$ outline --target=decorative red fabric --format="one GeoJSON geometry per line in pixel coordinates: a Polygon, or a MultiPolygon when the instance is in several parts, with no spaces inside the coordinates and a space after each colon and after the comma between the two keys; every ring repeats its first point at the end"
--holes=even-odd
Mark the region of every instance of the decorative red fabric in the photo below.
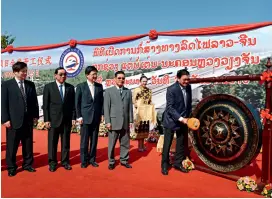
{"type": "MultiPolygon", "coordinates": [[[[64,43],[47,45],[37,46],[21,47],[13,48],[13,51],[33,51],[44,50],[61,47],[63,46],[80,44],[81,45],[107,45],[130,41],[142,38],[146,36],[150,36],[150,39],[155,38],[156,34],[158,38],[159,35],[166,36],[183,36],[206,35],[210,35],[221,34],[232,33],[250,30],[272,25],[272,22],[262,22],[260,23],[248,24],[232,25],[215,27],[203,28],[194,29],[180,30],[164,32],[157,32],[156,30],[152,30],[147,34],[136,35],[130,36],[126,36],[107,38],[88,40],[82,41],[70,40],[70,42],[66,42],[64,43]]],[[[2,50],[1,49],[1,53],[9,52],[7,47],[6,49],[2,50]]]]}
{"type": "Polygon", "coordinates": [[[12,45],[8,45],[6,48],[6,50],[8,53],[12,53],[13,51],[13,46],[12,45]]]}
{"type": "Polygon", "coordinates": [[[149,35],[150,40],[154,40],[158,38],[158,34],[156,30],[150,30],[149,35]]]}
{"type": "MultiPolygon", "coordinates": [[[[36,46],[31,46],[21,47],[13,48],[13,51],[33,51],[42,50],[46,50],[54,48],[56,48],[68,45],[70,43],[66,42],[65,43],[55,44],[48,45],[36,46]]],[[[6,52],[7,52],[7,48],[3,50],[2,49],[1,53],[6,52]]]]}
{"type": "Polygon", "coordinates": [[[72,39],[71,39],[69,43],[70,47],[74,48],[75,46],[76,48],[77,42],[77,41],[72,39]]]}

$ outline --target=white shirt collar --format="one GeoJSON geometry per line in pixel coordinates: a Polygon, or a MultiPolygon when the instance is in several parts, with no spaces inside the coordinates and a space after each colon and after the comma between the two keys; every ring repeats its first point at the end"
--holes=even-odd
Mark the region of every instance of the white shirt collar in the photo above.
{"type": "Polygon", "coordinates": [[[119,90],[123,90],[123,85],[121,88],[117,86],[115,87],[119,90]]]}
{"type": "Polygon", "coordinates": [[[92,84],[88,79],[87,82],[88,86],[93,86],[94,85],[94,81],[92,84]]]}
{"type": "Polygon", "coordinates": [[[186,91],[186,87],[184,87],[180,85],[180,88],[185,91],[186,91]]]}
{"type": "Polygon", "coordinates": [[[24,80],[20,80],[15,77],[16,82],[19,83],[22,81],[24,84],[24,80]]]}
{"type": "Polygon", "coordinates": [[[56,79],[56,82],[59,88],[60,85],[63,85],[64,87],[64,83],[62,84],[60,84],[56,79]]]}

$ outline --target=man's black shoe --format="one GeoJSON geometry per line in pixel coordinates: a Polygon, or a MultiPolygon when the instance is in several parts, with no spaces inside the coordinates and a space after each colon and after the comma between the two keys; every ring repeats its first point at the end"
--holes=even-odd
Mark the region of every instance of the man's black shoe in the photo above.
{"type": "Polygon", "coordinates": [[[81,166],[81,168],[87,168],[88,164],[87,166],[87,163],[82,163],[81,166]]]}
{"type": "Polygon", "coordinates": [[[91,165],[94,167],[99,167],[98,163],[94,162],[90,162],[90,166],[91,165]]]}
{"type": "Polygon", "coordinates": [[[114,164],[110,164],[108,167],[109,170],[113,170],[115,167],[115,165],[114,164]]]}
{"type": "Polygon", "coordinates": [[[9,170],[8,172],[8,176],[11,177],[15,176],[16,174],[16,170],[9,170]]]}
{"type": "Polygon", "coordinates": [[[127,163],[123,164],[125,163],[121,163],[121,165],[127,168],[131,168],[133,167],[129,164],[127,163]]]}
{"type": "Polygon", "coordinates": [[[51,172],[55,172],[56,170],[56,166],[50,165],[49,168],[50,173],[51,172]]]}
{"type": "Polygon", "coordinates": [[[72,167],[68,164],[64,164],[63,167],[67,170],[72,170],[72,167]]]}
{"type": "Polygon", "coordinates": [[[162,168],[161,173],[164,175],[168,175],[168,171],[167,168],[162,168]]]}
{"type": "Polygon", "coordinates": [[[36,170],[32,167],[28,167],[24,169],[25,171],[32,172],[36,172],[36,170]]]}

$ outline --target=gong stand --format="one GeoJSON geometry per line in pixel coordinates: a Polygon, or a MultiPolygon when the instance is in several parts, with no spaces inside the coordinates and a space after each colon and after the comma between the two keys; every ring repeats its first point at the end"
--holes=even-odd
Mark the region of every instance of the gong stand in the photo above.
{"type": "MultiPolygon", "coordinates": [[[[257,182],[260,181],[259,186],[261,187],[265,185],[265,184],[272,183],[272,123],[270,120],[266,120],[263,131],[262,136],[262,171],[261,180],[257,179],[257,182]]],[[[201,83],[210,82],[208,83],[221,82],[228,82],[248,80],[251,81],[260,81],[261,79],[260,80],[261,75],[259,74],[252,74],[254,75],[232,76],[211,77],[207,78],[192,78],[190,81],[191,84],[201,83]]],[[[222,173],[213,170],[209,168],[198,165],[196,165],[196,169],[205,172],[218,176],[237,181],[240,177],[238,176],[222,173]]],[[[266,99],[265,108],[270,110],[271,113],[272,105],[272,83],[271,81],[267,81],[265,82],[266,94],[266,99]]],[[[272,62],[271,64],[270,58],[268,58],[266,66],[267,67],[267,71],[270,71],[272,67],[272,62]]]]}

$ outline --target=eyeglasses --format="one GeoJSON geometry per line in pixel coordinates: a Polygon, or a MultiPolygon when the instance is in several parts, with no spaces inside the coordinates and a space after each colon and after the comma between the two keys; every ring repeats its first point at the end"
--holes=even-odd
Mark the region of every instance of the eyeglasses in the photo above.
{"type": "Polygon", "coordinates": [[[120,79],[125,80],[125,78],[123,77],[119,77],[116,79],[120,79]]]}
{"type": "Polygon", "coordinates": [[[66,74],[67,73],[61,73],[57,75],[62,76],[64,76],[65,78],[66,74]]]}
{"type": "Polygon", "coordinates": [[[188,78],[184,79],[181,80],[185,81],[190,81],[190,79],[188,78]]]}

